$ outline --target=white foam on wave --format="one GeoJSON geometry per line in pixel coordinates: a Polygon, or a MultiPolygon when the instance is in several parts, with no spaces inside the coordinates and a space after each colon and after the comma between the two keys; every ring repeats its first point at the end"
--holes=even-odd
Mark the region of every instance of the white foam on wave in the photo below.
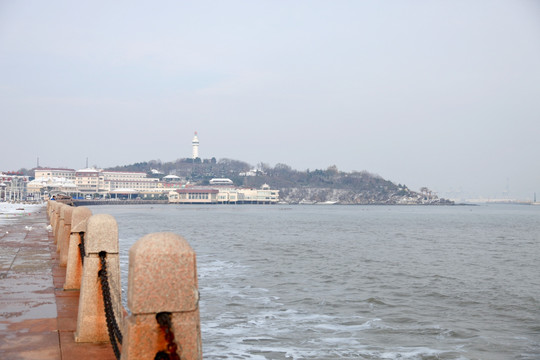
{"type": "Polygon", "coordinates": [[[423,347],[403,348],[398,348],[393,351],[388,351],[380,353],[380,359],[420,359],[426,357],[439,357],[444,351],[423,347]]]}

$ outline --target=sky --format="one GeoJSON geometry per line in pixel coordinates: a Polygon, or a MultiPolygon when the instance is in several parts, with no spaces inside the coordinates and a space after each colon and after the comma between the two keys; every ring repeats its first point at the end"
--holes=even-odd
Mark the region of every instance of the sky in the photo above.
{"type": "Polygon", "coordinates": [[[0,0],[0,171],[9,171],[40,166],[80,169],[88,164],[103,168],[152,160],[170,161],[191,156],[191,140],[198,131],[200,158],[235,159],[252,164],[286,164],[297,170],[325,169],[334,164],[340,171],[367,171],[415,190],[425,186],[442,196],[531,199],[540,189],[540,0],[376,1],[278,1],[26,1],[0,0]]]}

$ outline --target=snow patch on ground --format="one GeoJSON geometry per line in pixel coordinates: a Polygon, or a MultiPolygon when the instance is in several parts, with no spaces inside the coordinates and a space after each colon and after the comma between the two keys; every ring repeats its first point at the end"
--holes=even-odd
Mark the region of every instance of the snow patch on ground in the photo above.
{"type": "Polygon", "coordinates": [[[0,214],[9,214],[7,215],[16,214],[27,214],[32,213],[39,210],[45,206],[45,203],[37,204],[13,203],[4,202],[0,202],[0,214]]]}

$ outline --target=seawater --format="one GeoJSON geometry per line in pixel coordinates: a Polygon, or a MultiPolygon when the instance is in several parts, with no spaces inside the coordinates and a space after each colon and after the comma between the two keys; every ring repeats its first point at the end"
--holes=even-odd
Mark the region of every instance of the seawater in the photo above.
{"type": "Polygon", "coordinates": [[[142,206],[93,206],[92,212],[113,214],[119,224],[122,278],[125,303],[129,247],[142,236],[153,232],[170,231],[182,235],[197,252],[204,359],[540,359],[540,207],[511,205],[429,207],[425,206],[280,206],[247,206],[147,205],[142,206]]]}

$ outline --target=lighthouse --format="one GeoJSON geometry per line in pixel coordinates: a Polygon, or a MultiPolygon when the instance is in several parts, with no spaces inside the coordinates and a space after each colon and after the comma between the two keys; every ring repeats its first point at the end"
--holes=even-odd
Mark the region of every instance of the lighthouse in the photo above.
{"type": "Polygon", "coordinates": [[[197,132],[195,132],[194,135],[192,142],[192,159],[195,159],[199,157],[199,150],[198,152],[199,145],[199,141],[197,136],[197,132]]]}

